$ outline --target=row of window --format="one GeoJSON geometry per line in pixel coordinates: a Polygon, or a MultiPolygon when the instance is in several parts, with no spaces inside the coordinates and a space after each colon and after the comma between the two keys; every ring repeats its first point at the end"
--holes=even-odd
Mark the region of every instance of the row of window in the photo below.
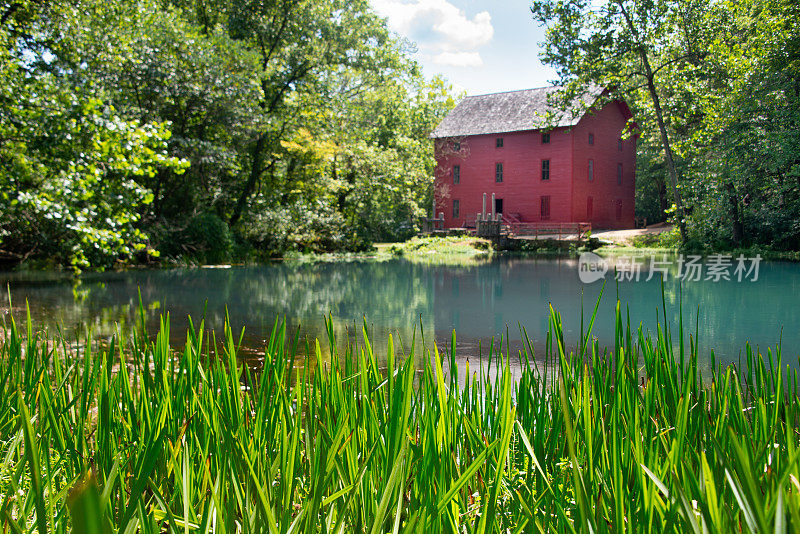
{"type": "MultiPolygon", "coordinates": [[[[546,159],[541,161],[541,181],[550,181],[550,160],[546,159]]],[[[495,168],[495,183],[503,183],[504,167],[504,163],[496,163],[495,168]]],[[[452,170],[453,184],[460,184],[460,165],[454,165],[452,170]]],[[[590,182],[594,180],[594,160],[588,159],[587,177],[590,182]]],[[[617,163],[617,184],[622,186],[623,174],[623,170],[622,163],[617,163]]]]}
{"type": "MultiPolygon", "coordinates": [[[[587,169],[587,177],[590,182],[594,180],[594,160],[589,159],[587,169]]],[[[617,163],[617,184],[622,186],[623,176],[623,168],[622,163],[617,163]]]]}
{"type": "MultiPolygon", "coordinates": [[[[551,133],[541,133],[541,144],[549,144],[551,140],[551,133]]],[[[504,137],[496,137],[496,148],[504,148],[504,137]]],[[[453,150],[458,153],[461,149],[461,145],[460,142],[455,141],[457,142],[453,142],[453,150]]],[[[594,146],[594,134],[589,132],[588,137],[588,144],[594,146]]],[[[623,150],[623,139],[619,138],[618,141],[618,150],[621,151],[623,150]]]]}
{"type": "MultiPolygon", "coordinates": [[[[540,219],[545,220],[550,219],[551,209],[551,195],[540,196],[540,219]]],[[[593,197],[587,197],[586,212],[587,221],[593,220],[593,197]]],[[[452,214],[453,218],[460,218],[460,199],[453,199],[452,204],[452,214]]],[[[618,199],[614,202],[615,206],[615,216],[618,221],[622,219],[622,201],[618,199]]],[[[503,199],[495,199],[495,209],[501,214],[503,210],[503,199]]]]}
{"type": "MultiPolygon", "coordinates": [[[[550,133],[542,133],[541,140],[542,144],[550,144],[550,133]]],[[[504,137],[496,137],[496,148],[504,148],[504,137]]],[[[454,143],[454,147],[456,151],[460,150],[460,143],[454,143]]]]}

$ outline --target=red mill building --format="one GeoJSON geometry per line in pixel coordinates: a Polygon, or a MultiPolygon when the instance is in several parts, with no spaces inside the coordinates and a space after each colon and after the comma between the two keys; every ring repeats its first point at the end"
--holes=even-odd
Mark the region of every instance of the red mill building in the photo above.
{"type": "MultiPolygon", "coordinates": [[[[622,139],[622,133],[632,113],[624,102],[612,101],[601,108],[591,107],[581,115],[560,112],[548,106],[547,95],[559,88],[549,87],[535,89],[467,97],[441,122],[431,135],[434,140],[437,165],[435,180],[436,213],[444,213],[446,228],[472,227],[483,206],[483,195],[496,198],[494,208],[508,222],[589,222],[596,228],[613,229],[634,227],[634,209],[636,138],[622,139]],[[550,113],[557,114],[547,130],[545,118],[550,113]]],[[[580,97],[585,104],[593,103],[603,91],[593,90],[580,97]]]]}

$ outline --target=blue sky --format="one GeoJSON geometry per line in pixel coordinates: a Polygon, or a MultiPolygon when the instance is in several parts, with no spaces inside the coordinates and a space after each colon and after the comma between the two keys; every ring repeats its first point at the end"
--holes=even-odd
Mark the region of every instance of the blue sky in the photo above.
{"type": "Polygon", "coordinates": [[[538,43],[543,40],[544,30],[532,19],[529,0],[371,0],[376,11],[387,19],[391,29],[415,42],[419,48],[415,58],[422,64],[427,77],[442,73],[459,90],[464,90],[471,95],[530,88],[548,85],[555,77],[555,71],[541,64],[538,57],[540,49],[538,43]]]}

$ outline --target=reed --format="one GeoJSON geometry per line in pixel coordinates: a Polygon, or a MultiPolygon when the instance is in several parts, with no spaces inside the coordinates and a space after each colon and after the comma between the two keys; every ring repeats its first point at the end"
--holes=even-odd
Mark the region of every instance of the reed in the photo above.
{"type": "Polygon", "coordinates": [[[568,532],[579,531],[784,532],[800,529],[797,368],[784,367],[780,349],[762,355],[747,349],[743,366],[713,366],[705,375],[699,372],[695,336],[684,337],[681,323],[677,348],[665,320],[652,335],[635,329],[618,303],[615,346],[604,349],[591,339],[591,324],[575,350],[565,346],[561,316],[552,310],[546,354],[534,355],[531,347],[513,356],[493,346],[488,364],[467,371],[467,383],[458,383],[455,353],[427,352],[416,338],[398,355],[390,337],[385,360],[377,357],[364,330],[364,343],[337,354],[332,326],[328,330],[330,352],[287,335],[285,323],[276,322],[265,348],[264,368],[254,372],[236,360],[238,339],[227,324],[220,338],[205,336],[203,324],[189,326],[183,348],[170,347],[169,317],[164,317],[154,341],[136,333],[124,344],[120,335],[100,350],[90,337],[76,347],[36,332],[29,315],[22,328],[12,320],[0,342],[0,528],[4,532],[150,533],[403,532],[568,532]],[[515,381],[509,368],[512,358],[520,361],[523,371],[515,381]],[[297,370],[297,353],[310,355],[297,370]]]}

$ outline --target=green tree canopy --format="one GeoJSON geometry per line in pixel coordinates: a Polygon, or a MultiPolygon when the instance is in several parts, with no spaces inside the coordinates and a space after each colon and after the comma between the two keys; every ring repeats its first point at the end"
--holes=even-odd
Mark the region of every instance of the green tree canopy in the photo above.
{"type": "Polygon", "coordinates": [[[377,239],[394,239],[411,232],[430,194],[433,164],[429,130],[455,104],[444,81],[423,79],[417,64],[409,59],[411,45],[391,34],[366,0],[277,1],[273,2],[185,0],[169,2],[154,0],[76,0],[60,4],[27,3],[8,12],[3,28],[2,144],[6,207],[0,220],[3,256],[10,261],[43,256],[78,267],[105,266],[164,253],[171,256],[191,254],[203,261],[223,261],[234,253],[280,254],[291,248],[322,250],[363,247],[377,239]]]}
{"type": "Polygon", "coordinates": [[[715,247],[758,243],[779,247],[800,247],[797,166],[800,154],[797,117],[800,112],[798,7],[786,0],[744,1],[653,0],[645,1],[534,0],[531,8],[536,20],[548,26],[543,60],[556,67],[567,94],[588,83],[600,84],[630,104],[642,133],[639,154],[637,203],[640,214],[655,215],[664,210],[673,215],[685,242],[690,238],[715,247]],[[666,184],[671,191],[672,206],[666,206],[666,184]]]}

